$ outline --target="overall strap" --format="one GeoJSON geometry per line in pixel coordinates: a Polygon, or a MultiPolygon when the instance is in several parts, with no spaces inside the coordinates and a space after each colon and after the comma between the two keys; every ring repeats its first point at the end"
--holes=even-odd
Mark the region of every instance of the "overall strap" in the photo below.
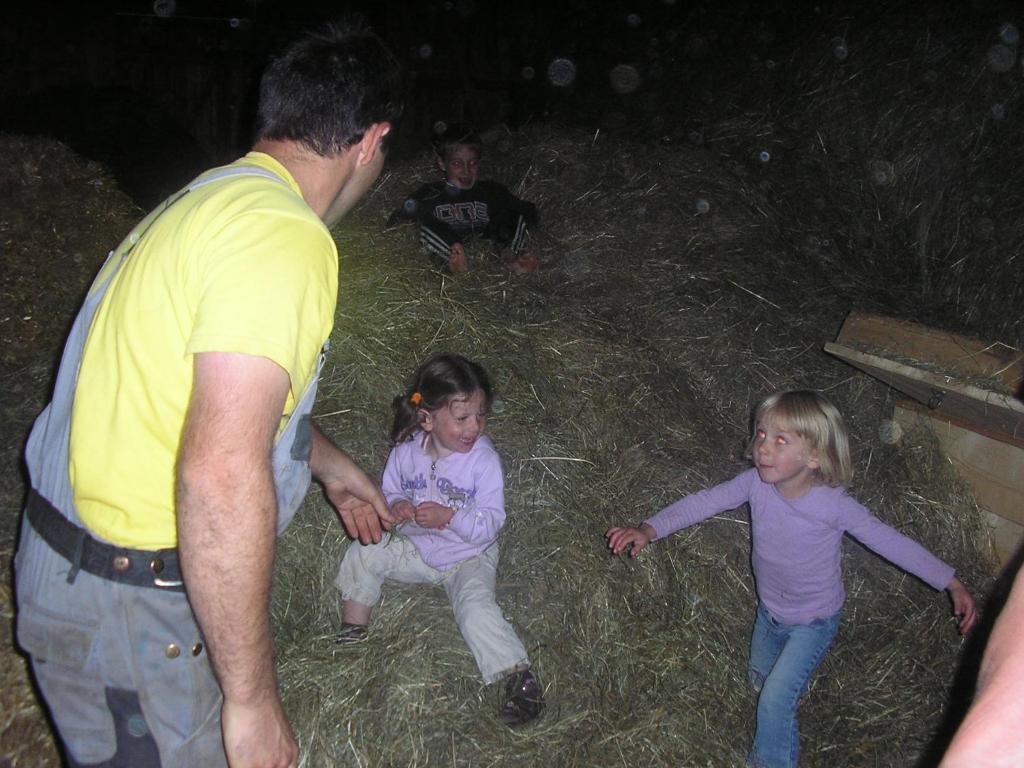
{"type": "Polygon", "coordinates": [[[114,276],[145,233],[161,215],[189,192],[220,180],[244,176],[259,176],[287,185],[283,178],[262,168],[230,166],[217,169],[169,197],[142,220],[108,257],[88,293],[74,321],[66,343],[58,370],[51,401],[36,419],[26,445],[26,462],[32,487],[70,520],[80,523],[74,507],[69,475],[69,444],[71,411],[78,374],[85,343],[94,315],[114,276]]]}
{"type": "Polygon", "coordinates": [[[286,181],[278,175],[263,168],[240,166],[226,166],[214,170],[195,180],[191,184],[169,196],[138,223],[116,248],[109,253],[106,261],[90,289],[89,293],[104,292],[109,282],[126,260],[134,248],[159,217],[189,193],[221,180],[247,176],[252,177],[261,177],[288,186],[286,181]]]}

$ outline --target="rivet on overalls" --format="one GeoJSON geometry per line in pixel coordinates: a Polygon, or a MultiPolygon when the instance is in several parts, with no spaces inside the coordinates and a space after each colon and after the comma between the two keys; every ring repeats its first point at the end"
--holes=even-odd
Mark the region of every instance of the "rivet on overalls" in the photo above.
{"type": "Polygon", "coordinates": [[[176,659],[180,654],[180,649],[176,644],[172,643],[166,647],[165,654],[168,659],[176,659]]]}
{"type": "Polygon", "coordinates": [[[124,555],[116,555],[111,562],[114,570],[121,573],[127,571],[130,566],[130,561],[128,557],[124,555]]]}
{"type": "Polygon", "coordinates": [[[203,645],[201,642],[193,645],[191,651],[192,656],[197,656],[201,654],[203,650],[203,645]]]}

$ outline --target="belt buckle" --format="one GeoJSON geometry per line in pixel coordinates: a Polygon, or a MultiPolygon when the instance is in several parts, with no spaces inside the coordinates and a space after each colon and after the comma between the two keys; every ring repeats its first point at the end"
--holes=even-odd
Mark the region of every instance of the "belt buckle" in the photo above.
{"type": "Polygon", "coordinates": [[[160,574],[163,572],[165,565],[163,559],[155,556],[149,562],[149,567],[154,576],[154,585],[163,588],[173,588],[183,586],[183,581],[179,580],[172,580],[161,578],[160,574]]]}

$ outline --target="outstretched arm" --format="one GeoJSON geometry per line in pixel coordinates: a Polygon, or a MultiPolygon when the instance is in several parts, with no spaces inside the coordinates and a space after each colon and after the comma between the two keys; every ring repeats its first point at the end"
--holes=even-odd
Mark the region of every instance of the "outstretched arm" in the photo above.
{"type": "Polygon", "coordinates": [[[947,588],[952,601],[954,614],[958,620],[958,629],[962,635],[966,635],[973,627],[977,618],[977,612],[975,600],[965,586],[958,578],[954,577],[950,582],[947,588]]]}
{"type": "Polygon", "coordinates": [[[646,522],[637,527],[612,527],[605,532],[609,547],[614,554],[618,554],[628,547],[630,555],[634,557],[652,541],[657,537],[657,532],[646,522]]]}
{"type": "Polygon", "coordinates": [[[321,483],[330,502],[336,509],[348,535],[364,544],[380,542],[382,528],[389,529],[397,520],[388,505],[379,487],[357,466],[353,460],[320,431],[316,425],[312,424],[312,447],[310,459],[310,468],[314,477],[321,483]]]}
{"type": "Polygon", "coordinates": [[[276,538],[277,506],[271,464],[273,442],[289,386],[288,374],[269,359],[241,354],[207,352],[194,356],[194,380],[176,467],[176,507],[180,557],[187,594],[207,646],[215,674],[223,691],[222,728],[227,759],[232,768],[297,766],[298,747],[278,697],[269,618],[269,597],[276,538]]]}

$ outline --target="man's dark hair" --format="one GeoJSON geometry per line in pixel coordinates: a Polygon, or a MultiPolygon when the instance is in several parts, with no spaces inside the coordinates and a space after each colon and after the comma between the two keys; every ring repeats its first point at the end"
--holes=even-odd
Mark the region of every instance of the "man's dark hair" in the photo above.
{"type": "Polygon", "coordinates": [[[255,133],[256,139],[297,141],[318,155],[328,157],[336,155],[359,141],[371,125],[382,122],[395,123],[401,113],[401,70],[397,61],[379,37],[358,17],[351,17],[329,23],[299,39],[268,65],[260,84],[255,133]]]}

